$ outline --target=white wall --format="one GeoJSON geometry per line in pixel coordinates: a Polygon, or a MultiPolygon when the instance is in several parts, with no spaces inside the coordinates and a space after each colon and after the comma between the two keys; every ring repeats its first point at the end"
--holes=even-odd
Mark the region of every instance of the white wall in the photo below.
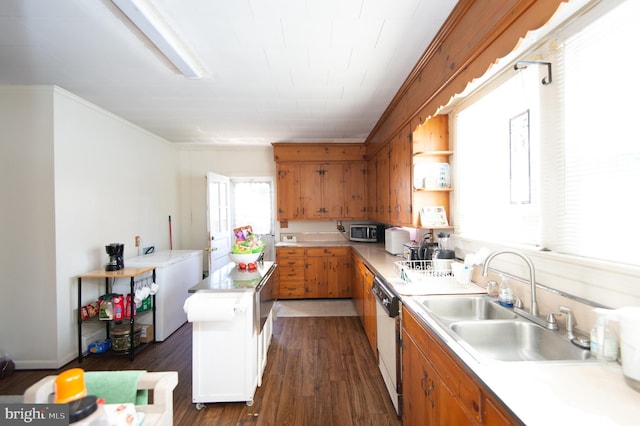
{"type": "Polygon", "coordinates": [[[56,359],[58,329],[55,312],[57,290],[55,274],[54,184],[53,151],[53,89],[49,87],[35,87],[28,90],[18,87],[0,87],[0,201],[2,205],[0,219],[0,352],[8,352],[14,360],[28,359],[35,363],[45,362],[56,359]]]}
{"type": "MultiPolygon", "coordinates": [[[[0,325],[0,349],[10,352],[18,368],[58,368],[77,356],[75,309],[77,294],[76,275],[103,267],[106,262],[105,244],[120,242],[125,244],[125,259],[137,254],[133,238],[139,234],[145,243],[154,243],[157,249],[169,249],[168,216],[180,224],[177,151],[166,141],[59,88],[45,87],[2,87],[0,91],[2,149],[1,154],[3,217],[1,228],[3,237],[0,325]]],[[[103,292],[103,283],[83,283],[84,301],[96,300],[103,292]]],[[[174,226],[174,248],[179,249],[180,229],[174,226]]]]}

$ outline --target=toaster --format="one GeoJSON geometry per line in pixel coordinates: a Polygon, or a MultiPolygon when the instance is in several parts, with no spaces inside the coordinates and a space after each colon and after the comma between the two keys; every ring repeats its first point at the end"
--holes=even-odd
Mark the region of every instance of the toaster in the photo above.
{"type": "Polygon", "coordinates": [[[385,231],[385,250],[389,253],[394,255],[403,254],[404,252],[404,244],[410,241],[410,232],[404,229],[395,227],[397,228],[387,228],[385,231]]]}

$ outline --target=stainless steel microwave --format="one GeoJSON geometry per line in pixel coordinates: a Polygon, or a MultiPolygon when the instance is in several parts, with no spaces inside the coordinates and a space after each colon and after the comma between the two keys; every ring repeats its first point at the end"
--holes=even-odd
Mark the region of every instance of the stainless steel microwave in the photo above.
{"type": "Polygon", "coordinates": [[[384,225],[368,224],[355,224],[350,226],[350,230],[349,239],[355,242],[384,242],[384,225]]]}

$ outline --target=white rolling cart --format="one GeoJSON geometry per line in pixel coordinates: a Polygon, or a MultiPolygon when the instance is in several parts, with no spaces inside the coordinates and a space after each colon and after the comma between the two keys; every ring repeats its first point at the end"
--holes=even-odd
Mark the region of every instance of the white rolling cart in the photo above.
{"type": "Polygon", "coordinates": [[[193,326],[192,397],[198,411],[204,407],[204,403],[217,402],[238,402],[245,401],[249,406],[253,404],[253,399],[258,383],[258,343],[253,316],[254,294],[250,292],[233,292],[215,293],[199,292],[190,297],[184,307],[193,326]]]}

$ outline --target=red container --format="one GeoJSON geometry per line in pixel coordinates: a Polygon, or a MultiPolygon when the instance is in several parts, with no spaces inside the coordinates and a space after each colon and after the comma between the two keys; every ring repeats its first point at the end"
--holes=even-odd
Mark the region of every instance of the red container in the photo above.
{"type": "Polygon", "coordinates": [[[136,315],[136,311],[137,311],[135,302],[132,301],[132,297],[129,293],[127,296],[126,294],[125,305],[125,318],[129,319],[130,317],[131,319],[131,312],[133,312],[133,317],[137,316],[136,315]]]}
{"type": "Polygon", "coordinates": [[[125,309],[124,303],[124,299],[123,295],[119,294],[114,294],[112,299],[113,309],[113,320],[118,321],[124,319],[125,309]]]}

